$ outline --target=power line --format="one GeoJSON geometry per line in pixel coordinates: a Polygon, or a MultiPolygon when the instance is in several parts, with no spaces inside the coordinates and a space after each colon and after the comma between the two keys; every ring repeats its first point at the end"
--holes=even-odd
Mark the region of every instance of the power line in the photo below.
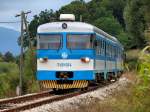
{"type": "Polygon", "coordinates": [[[5,24],[16,23],[20,23],[22,21],[0,21],[0,23],[5,24]]]}

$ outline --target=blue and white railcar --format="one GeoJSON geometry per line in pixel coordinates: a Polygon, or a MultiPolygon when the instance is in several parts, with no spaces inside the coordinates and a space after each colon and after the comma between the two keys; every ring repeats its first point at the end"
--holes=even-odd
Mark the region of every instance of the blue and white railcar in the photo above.
{"type": "Polygon", "coordinates": [[[108,34],[94,26],[83,22],[77,22],[73,21],[75,17],[72,15],[61,15],[61,20],[64,21],[47,23],[39,26],[37,32],[38,37],[37,42],[37,78],[41,84],[45,88],[55,88],[59,89],[76,88],[83,88],[87,87],[90,81],[106,80],[112,75],[116,76],[123,71],[123,56],[122,58],[123,51],[123,47],[116,38],[108,34]],[[67,18],[68,21],[64,20],[67,18]]]}

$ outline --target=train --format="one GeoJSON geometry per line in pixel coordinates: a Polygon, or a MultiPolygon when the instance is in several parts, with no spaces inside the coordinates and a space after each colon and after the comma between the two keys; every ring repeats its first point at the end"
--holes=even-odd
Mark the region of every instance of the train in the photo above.
{"type": "Polygon", "coordinates": [[[53,22],[47,23],[40,25],[37,29],[37,71],[36,76],[42,88],[53,89],[53,90],[77,88],[82,89],[87,88],[92,82],[99,83],[102,81],[107,81],[112,79],[116,79],[123,73],[124,69],[124,49],[122,44],[114,37],[93,25],[83,22],[75,21],[75,15],[71,14],[61,14],[59,22],[53,22]]]}

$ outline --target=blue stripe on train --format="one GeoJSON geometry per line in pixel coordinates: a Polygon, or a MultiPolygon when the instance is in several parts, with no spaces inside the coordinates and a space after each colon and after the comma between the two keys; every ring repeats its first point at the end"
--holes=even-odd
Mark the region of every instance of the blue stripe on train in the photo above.
{"type": "MultiPolygon", "coordinates": [[[[69,78],[69,80],[94,80],[95,78],[94,71],[73,71],[73,78],[69,78]]],[[[56,78],[56,71],[45,71],[41,70],[43,71],[37,71],[37,79],[40,80],[61,80],[58,78],[56,78]]]]}
{"type": "MultiPolygon", "coordinates": [[[[67,52],[68,56],[67,60],[68,59],[80,59],[82,57],[88,57],[92,59],[105,60],[115,61],[115,58],[102,56],[100,55],[96,55],[96,58],[95,55],[94,50],[71,50],[67,51],[64,52],[67,52]]],[[[48,57],[50,59],[62,59],[61,55],[63,51],[59,52],[61,51],[55,50],[37,50],[37,58],[41,58],[48,57]]]]}
{"type": "Polygon", "coordinates": [[[82,57],[88,57],[92,59],[94,58],[94,50],[65,50],[67,51],[59,50],[61,51],[57,50],[37,50],[37,58],[49,57],[47,58],[52,59],[62,59],[61,55],[62,55],[63,52],[66,52],[68,54],[68,58],[66,59],[80,59],[82,57]]]}

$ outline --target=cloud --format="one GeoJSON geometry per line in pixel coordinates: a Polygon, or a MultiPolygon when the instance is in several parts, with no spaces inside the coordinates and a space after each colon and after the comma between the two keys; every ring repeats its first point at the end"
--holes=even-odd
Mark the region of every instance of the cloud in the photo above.
{"type": "MultiPolygon", "coordinates": [[[[32,12],[32,14],[29,14],[29,19],[31,20],[33,15],[37,14],[42,10],[49,9],[53,9],[54,11],[59,9],[62,6],[68,4],[74,0],[0,0],[0,22],[3,21],[18,21],[19,19],[20,18],[15,18],[15,16],[16,14],[21,12],[22,10],[26,11],[31,10],[32,12]]],[[[8,27],[8,26],[12,28],[17,29],[19,28],[19,24],[0,24],[0,26],[4,26],[8,27]]],[[[85,0],[87,2],[91,0],[85,0]]]]}

